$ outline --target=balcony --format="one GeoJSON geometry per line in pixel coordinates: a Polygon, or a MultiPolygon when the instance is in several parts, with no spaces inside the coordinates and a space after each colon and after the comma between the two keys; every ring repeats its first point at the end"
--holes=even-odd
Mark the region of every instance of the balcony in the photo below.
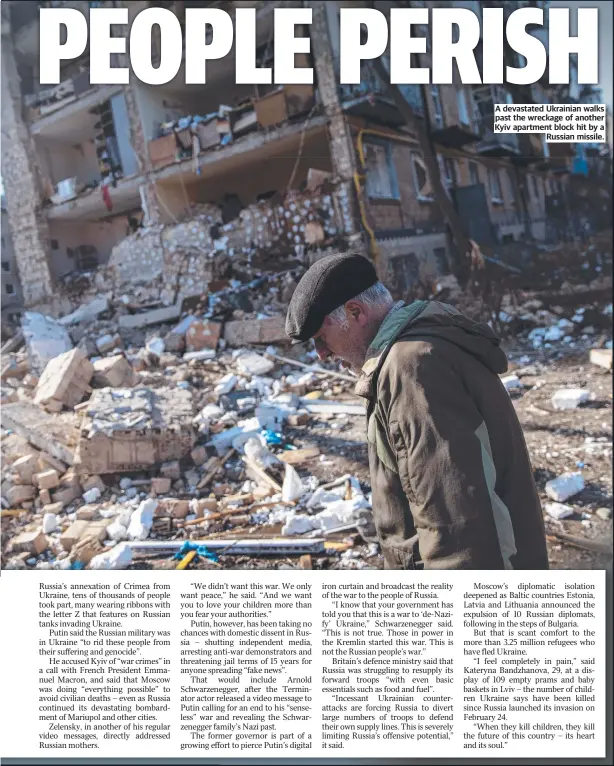
{"type": "MultiPolygon", "coordinates": [[[[343,110],[349,114],[374,120],[387,124],[399,126],[405,123],[404,119],[399,113],[394,103],[394,99],[388,91],[388,85],[380,79],[368,62],[363,62],[361,69],[361,82],[357,84],[347,84],[339,86],[339,97],[343,110]]],[[[407,102],[418,115],[422,116],[424,112],[420,85],[398,85],[399,89],[407,102]]],[[[335,61],[337,73],[339,70],[339,60],[335,61]]]]}
{"type": "Polygon", "coordinates": [[[511,93],[504,88],[492,85],[475,88],[473,94],[475,106],[477,127],[482,140],[476,144],[476,152],[482,156],[499,157],[513,157],[520,154],[519,145],[519,135],[512,133],[494,133],[494,105],[513,103],[511,93]]]}
{"type": "Polygon", "coordinates": [[[547,170],[550,164],[549,150],[543,135],[534,133],[532,134],[517,134],[519,154],[511,158],[514,164],[521,167],[535,166],[539,170],[547,170]]]}
{"type": "Polygon", "coordinates": [[[477,120],[465,121],[459,118],[453,122],[431,131],[432,140],[437,144],[450,148],[459,149],[468,144],[475,143],[480,140],[479,123],[477,120]]]}

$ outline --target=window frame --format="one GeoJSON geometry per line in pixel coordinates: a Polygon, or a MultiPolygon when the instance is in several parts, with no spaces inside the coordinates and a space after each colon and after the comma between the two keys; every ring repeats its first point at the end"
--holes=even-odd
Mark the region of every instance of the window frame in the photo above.
{"type": "Polygon", "coordinates": [[[393,159],[393,150],[392,141],[385,139],[369,138],[365,143],[365,148],[370,145],[378,146],[384,149],[385,153],[386,165],[390,186],[390,194],[383,194],[375,193],[369,189],[369,174],[365,158],[365,189],[368,199],[377,201],[386,200],[400,201],[400,195],[397,174],[393,159]]]}
{"type": "Polygon", "coordinates": [[[416,160],[420,160],[424,165],[425,173],[427,177],[427,183],[428,181],[428,174],[425,163],[417,152],[411,150],[410,157],[412,176],[416,197],[419,202],[432,203],[435,201],[434,195],[428,196],[423,196],[420,192],[416,170],[416,160]]]}
{"type": "Polygon", "coordinates": [[[438,85],[432,84],[430,90],[431,99],[433,106],[433,119],[434,125],[437,130],[442,130],[445,126],[445,118],[440,89],[438,85]],[[436,104],[438,107],[438,112],[437,114],[436,104]]]}
{"type": "Polygon", "coordinates": [[[470,185],[477,185],[481,183],[479,171],[479,163],[474,160],[468,160],[468,166],[470,185]],[[475,169],[475,180],[474,180],[472,171],[475,169]]]}
{"type": "Polygon", "coordinates": [[[488,182],[491,204],[502,205],[504,204],[503,192],[499,170],[500,169],[488,168],[488,182]],[[496,183],[498,194],[495,193],[495,189],[493,189],[493,179],[496,179],[496,183]]]}

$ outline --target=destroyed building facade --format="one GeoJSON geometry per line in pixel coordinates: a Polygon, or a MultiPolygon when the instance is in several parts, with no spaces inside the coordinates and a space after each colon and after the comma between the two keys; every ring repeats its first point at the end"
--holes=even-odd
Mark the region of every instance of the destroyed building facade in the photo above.
{"type": "Polygon", "coordinates": [[[19,325],[19,321],[23,308],[23,299],[20,278],[8,220],[8,214],[4,195],[0,198],[1,208],[1,278],[2,329],[7,328],[9,331],[19,325]]]}
{"type": "MultiPolygon", "coordinates": [[[[417,278],[426,284],[450,269],[453,245],[416,136],[396,107],[389,91],[366,61],[360,86],[339,86],[339,8],[348,3],[312,1],[313,23],[302,32],[311,36],[311,54],[296,65],[314,66],[315,85],[257,86],[235,85],[233,56],[208,63],[207,85],[186,85],[183,67],[173,82],[153,88],[135,80],[125,86],[90,86],[88,52],[64,65],[59,86],[40,86],[38,73],[38,8],[42,3],[2,3],[2,175],[7,192],[8,216],[26,305],[56,315],[70,311],[73,292],[143,283],[165,306],[206,291],[234,263],[282,269],[289,264],[304,263],[334,249],[353,249],[375,259],[380,276],[400,294],[417,278]]],[[[402,86],[403,96],[426,127],[444,188],[472,238],[485,248],[520,242],[552,243],[599,224],[611,214],[611,197],[603,180],[602,147],[546,143],[541,136],[493,133],[493,104],[593,99],[572,84],[563,95],[538,86],[402,86]]],[[[261,66],[272,57],[273,2],[244,3],[257,8],[257,47],[261,66]]],[[[130,20],[152,2],[126,0],[130,20]]],[[[183,24],[185,2],[166,2],[183,24]]],[[[505,14],[527,3],[501,2],[505,14]]],[[[480,12],[481,3],[451,3],[480,12]]],[[[88,2],[70,2],[87,14],[88,2]]],[[[230,11],[240,3],[226,2],[221,5],[230,11]]],[[[429,66],[427,50],[420,65],[429,66]]]]}

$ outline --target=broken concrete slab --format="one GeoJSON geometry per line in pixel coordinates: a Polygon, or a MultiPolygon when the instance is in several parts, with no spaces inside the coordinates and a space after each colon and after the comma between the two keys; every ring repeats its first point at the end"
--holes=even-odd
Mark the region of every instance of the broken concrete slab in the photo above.
{"type": "Polygon", "coordinates": [[[138,377],[127,359],[123,355],[119,354],[113,356],[97,360],[93,364],[94,373],[92,380],[92,385],[100,387],[108,386],[113,388],[128,387],[134,386],[138,382],[138,377]]]}
{"type": "Polygon", "coordinates": [[[140,329],[151,325],[164,323],[179,319],[181,315],[182,300],[173,305],[137,314],[119,316],[119,327],[122,329],[140,329]]]}
{"type": "Polygon", "coordinates": [[[49,490],[53,489],[59,485],[59,473],[54,469],[51,469],[35,474],[34,479],[39,489],[45,489],[49,490]]]}
{"type": "Polygon", "coordinates": [[[248,352],[238,357],[237,362],[237,366],[242,373],[249,375],[265,375],[273,369],[275,365],[273,361],[261,355],[254,352],[248,352]]]}
{"type": "Polygon", "coordinates": [[[240,348],[253,344],[269,344],[289,341],[285,331],[285,318],[281,315],[257,320],[242,320],[227,322],[224,328],[224,338],[230,347],[240,348]]]}
{"type": "Polygon", "coordinates": [[[10,429],[27,440],[34,446],[69,465],[74,464],[74,454],[79,438],[79,430],[74,422],[72,413],[64,413],[56,415],[50,415],[37,405],[26,402],[17,402],[3,406],[0,415],[3,428],[10,429]]]}
{"type": "Polygon", "coordinates": [[[59,325],[68,326],[84,322],[91,322],[98,318],[98,316],[108,310],[109,306],[108,298],[101,296],[97,296],[90,302],[81,306],[70,314],[63,317],[58,320],[59,325]]]}
{"type": "Polygon", "coordinates": [[[61,410],[63,406],[71,409],[82,401],[86,393],[91,390],[89,384],[94,372],[94,366],[80,349],[75,348],[56,357],[48,363],[40,378],[34,397],[35,404],[39,404],[51,411],[57,412],[61,410]]]}
{"type": "Polygon", "coordinates": [[[25,312],[22,319],[22,328],[28,352],[30,370],[33,374],[40,375],[50,360],[63,353],[73,348],[73,343],[66,329],[55,320],[42,314],[34,312],[25,312]]]}
{"type": "Polygon", "coordinates": [[[77,458],[83,471],[93,474],[103,474],[143,469],[172,460],[177,460],[187,456],[194,446],[195,436],[192,426],[192,396],[188,390],[160,388],[153,390],[142,388],[126,389],[106,389],[94,391],[85,414],[79,440],[77,458]]]}
{"type": "Polygon", "coordinates": [[[6,499],[11,507],[15,508],[26,502],[33,500],[36,495],[36,490],[34,486],[30,485],[13,485],[6,491],[6,499]]]}

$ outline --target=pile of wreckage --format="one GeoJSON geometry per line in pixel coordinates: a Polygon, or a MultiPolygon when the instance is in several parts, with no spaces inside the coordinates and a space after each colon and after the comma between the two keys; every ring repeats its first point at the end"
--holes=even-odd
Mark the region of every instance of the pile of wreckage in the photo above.
{"type": "MultiPolygon", "coordinates": [[[[314,363],[314,352],[284,351],[284,314],[268,315],[231,308],[238,292],[230,289],[208,297],[218,315],[231,312],[226,323],[212,318],[214,311],[182,311],[173,306],[126,313],[125,303],[100,296],[60,320],[28,311],[23,317],[22,333],[4,344],[2,368],[2,539],[4,568],[117,569],[135,565],[153,555],[184,569],[196,556],[231,567],[238,556],[273,557],[285,567],[290,557],[298,557],[301,567],[312,567],[312,556],[328,562],[326,566],[366,566],[363,555],[377,556],[369,499],[355,477],[347,475],[323,485],[303,467],[311,460],[325,459],[317,447],[298,449],[284,437],[284,428],[305,426],[314,415],[328,419],[364,416],[364,405],[353,396],[353,376],[314,363]],[[357,553],[356,544],[369,548],[357,553]]],[[[269,311],[284,289],[265,279],[259,287],[269,311]]]]}
{"type": "MultiPolygon", "coordinates": [[[[11,568],[110,569],[145,566],[265,566],[319,568],[381,568],[381,558],[374,531],[369,488],[350,474],[331,481],[318,480],[317,462],[336,466],[329,442],[320,452],[317,429],[323,420],[333,435],[344,429],[363,433],[364,402],[353,394],[355,377],[330,363],[318,363],[315,352],[285,346],[285,308],[300,275],[295,271],[261,276],[249,282],[221,280],[199,299],[180,299],[170,305],[136,302],[135,295],[101,294],[59,319],[28,311],[23,317],[22,330],[2,347],[2,566],[11,568]],[[295,438],[302,431],[309,439],[295,438]]],[[[589,352],[592,363],[612,368],[611,304],[575,298],[567,309],[525,294],[523,302],[505,301],[498,318],[526,355],[521,364],[572,350],[589,352]]],[[[436,294],[454,303],[459,296],[458,284],[448,276],[435,285],[436,294]]],[[[577,406],[585,394],[571,391],[558,394],[561,408],[577,406]]],[[[501,379],[512,397],[522,388],[518,373],[501,379]]],[[[548,496],[561,504],[564,492],[548,496]]]]}

